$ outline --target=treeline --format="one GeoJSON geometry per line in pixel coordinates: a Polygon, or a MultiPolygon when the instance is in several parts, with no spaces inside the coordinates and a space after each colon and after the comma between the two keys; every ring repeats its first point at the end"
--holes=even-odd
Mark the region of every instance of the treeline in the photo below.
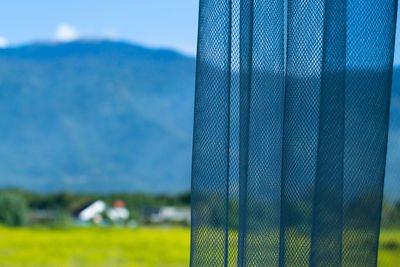
{"type": "MultiPolygon", "coordinates": [[[[324,216],[319,219],[320,223],[330,223],[338,219],[338,213],[345,217],[345,223],[354,228],[363,227],[370,222],[375,222],[374,216],[371,216],[371,210],[377,209],[379,204],[375,199],[366,194],[344,203],[343,207],[332,201],[320,201],[319,205],[324,205],[324,216]]],[[[224,195],[209,195],[204,195],[198,199],[204,200],[196,203],[197,208],[202,211],[201,216],[205,221],[210,222],[210,226],[217,227],[225,227],[227,222],[230,229],[239,230],[239,218],[240,208],[239,199],[231,199],[227,204],[224,195]],[[208,199],[213,199],[212,203],[208,199]]],[[[246,228],[256,231],[265,225],[269,225],[272,227],[280,225],[281,214],[280,213],[280,201],[272,202],[270,200],[260,199],[253,199],[247,203],[245,210],[247,219],[246,224],[246,228]]],[[[313,210],[313,199],[307,196],[291,201],[285,201],[285,223],[287,227],[295,227],[301,225],[308,225],[312,222],[313,210]]],[[[396,202],[389,202],[384,200],[382,206],[381,226],[384,228],[400,228],[400,199],[396,202]]]]}
{"type": "MultiPolygon", "coordinates": [[[[190,207],[190,193],[185,193],[174,195],[155,195],[140,193],[123,193],[101,194],[63,192],[46,194],[42,194],[16,189],[4,189],[0,191],[0,224],[4,224],[12,226],[24,225],[27,221],[27,214],[37,211],[51,211],[56,214],[54,217],[54,224],[63,223],[71,219],[73,214],[84,206],[97,200],[101,200],[111,207],[115,201],[122,200],[125,204],[130,213],[130,217],[142,224],[144,214],[149,210],[165,206],[186,207],[190,207]]],[[[199,209],[204,204],[202,216],[209,217],[215,227],[225,224],[226,218],[225,206],[220,203],[225,203],[222,197],[214,196],[204,197],[202,199],[215,199],[211,203],[207,201],[203,203],[199,202],[197,204],[199,209]]],[[[287,220],[289,225],[296,225],[310,220],[312,206],[310,201],[305,198],[298,202],[291,202],[287,204],[287,220]]],[[[263,222],[279,221],[279,216],[273,208],[266,209],[262,201],[259,203],[255,202],[250,205],[247,210],[248,215],[253,218],[252,223],[256,228],[258,223],[263,222]]],[[[400,201],[393,203],[384,201],[382,209],[382,227],[400,227],[400,201]]],[[[363,197],[347,205],[345,211],[349,218],[353,217],[360,221],[360,218],[367,216],[364,220],[368,220],[368,213],[364,210],[375,203],[369,205],[368,198],[363,197]]],[[[237,229],[239,223],[238,219],[239,205],[238,200],[231,200],[228,205],[229,209],[229,224],[230,228],[237,229]]],[[[327,220],[334,219],[327,215],[327,220]]]]}
{"type": "Polygon", "coordinates": [[[398,201],[394,203],[390,203],[384,202],[382,208],[382,226],[387,228],[394,227],[400,227],[400,201],[398,201]]]}
{"type": "Polygon", "coordinates": [[[101,194],[96,194],[82,193],[76,194],[69,192],[64,192],[48,194],[37,194],[30,192],[21,191],[22,195],[26,198],[29,208],[34,209],[64,209],[71,212],[78,209],[84,205],[97,200],[102,200],[111,206],[116,200],[123,200],[125,203],[128,209],[140,209],[146,207],[173,206],[186,206],[190,205],[190,194],[188,193],[180,194],[175,196],[167,195],[153,195],[141,193],[123,193],[101,194]]]}
{"type": "Polygon", "coordinates": [[[122,200],[125,204],[130,213],[130,217],[138,221],[142,221],[142,216],[145,210],[166,206],[186,207],[190,206],[190,193],[183,193],[175,195],[154,195],[142,193],[116,193],[106,194],[61,192],[55,193],[43,194],[26,191],[18,189],[2,189],[0,192],[0,224],[5,224],[11,226],[18,226],[26,224],[28,220],[28,214],[37,211],[51,211],[56,213],[56,220],[64,221],[69,220],[74,213],[86,205],[98,200],[104,201],[108,206],[112,206],[115,201],[122,200]]]}

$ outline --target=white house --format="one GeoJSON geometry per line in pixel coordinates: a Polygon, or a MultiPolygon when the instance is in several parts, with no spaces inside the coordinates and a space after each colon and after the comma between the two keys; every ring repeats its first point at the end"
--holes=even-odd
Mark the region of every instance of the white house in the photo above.
{"type": "Polygon", "coordinates": [[[181,207],[161,207],[158,211],[157,213],[152,214],[149,218],[151,222],[155,223],[168,222],[183,222],[190,223],[190,217],[191,217],[189,208],[181,207]]]}
{"type": "Polygon", "coordinates": [[[94,219],[97,216],[101,215],[106,209],[106,204],[105,202],[101,200],[98,200],[96,201],[82,209],[78,214],[78,218],[83,221],[90,221],[94,219]]]}
{"type": "Polygon", "coordinates": [[[107,215],[111,220],[115,222],[120,221],[124,221],[128,219],[130,214],[128,210],[125,206],[125,204],[123,201],[119,200],[118,200],[114,202],[113,207],[114,208],[111,208],[107,211],[107,215]]]}

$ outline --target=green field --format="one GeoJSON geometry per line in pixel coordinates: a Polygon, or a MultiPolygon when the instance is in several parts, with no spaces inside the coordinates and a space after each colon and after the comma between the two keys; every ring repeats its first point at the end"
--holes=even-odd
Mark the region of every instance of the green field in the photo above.
{"type": "Polygon", "coordinates": [[[80,266],[161,266],[188,266],[190,242],[190,229],[179,229],[143,228],[135,230],[123,228],[104,229],[100,228],[89,228],[65,230],[34,229],[30,228],[22,229],[0,228],[0,266],[80,266]]]}
{"type": "MultiPolygon", "coordinates": [[[[28,228],[13,229],[0,227],[0,266],[111,266],[189,266],[190,230],[185,228],[142,228],[138,229],[114,228],[110,229],[94,228],[85,228],[66,230],[59,230],[28,228]]],[[[381,244],[379,254],[379,266],[400,266],[400,230],[383,230],[381,236],[381,244]]]]}
{"type": "Polygon", "coordinates": [[[380,245],[378,257],[378,266],[400,267],[400,229],[394,229],[392,230],[385,230],[381,231],[380,240],[380,245]]]}

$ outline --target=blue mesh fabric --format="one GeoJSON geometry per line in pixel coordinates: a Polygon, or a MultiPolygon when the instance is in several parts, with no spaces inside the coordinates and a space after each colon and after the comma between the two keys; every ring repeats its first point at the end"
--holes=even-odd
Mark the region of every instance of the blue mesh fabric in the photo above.
{"type": "Polygon", "coordinates": [[[354,0],[200,0],[192,178],[192,211],[191,266],[376,266],[385,164],[397,0],[354,0]]]}

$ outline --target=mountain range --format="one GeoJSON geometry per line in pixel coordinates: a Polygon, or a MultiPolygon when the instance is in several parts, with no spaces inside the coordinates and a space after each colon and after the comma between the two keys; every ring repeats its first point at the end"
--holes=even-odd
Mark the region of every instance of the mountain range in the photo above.
{"type": "MultiPolygon", "coordinates": [[[[193,110],[195,77],[195,59],[175,51],[163,49],[152,49],[124,42],[82,40],[68,43],[37,43],[0,50],[0,187],[19,187],[40,192],[68,190],[79,192],[109,192],[124,191],[158,193],[174,193],[190,190],[190,178],[193,110]]],[[[394,68],[390,127],[385,192],[389,200],[400,197],[400,103],[400,69],[394,68]]]]}
{"type": "Polygon", "coordinates": [[[195,59],[170,50],[153,49],[122,42],[100,41],[78,41],[69,43],[39,43],[0,50],[0,187],[20,187],[41,192],[66,190],[106,192],[125,191],[167,193],[186,191],[190,189],[191,148],[194,92],[195,59]]]}

